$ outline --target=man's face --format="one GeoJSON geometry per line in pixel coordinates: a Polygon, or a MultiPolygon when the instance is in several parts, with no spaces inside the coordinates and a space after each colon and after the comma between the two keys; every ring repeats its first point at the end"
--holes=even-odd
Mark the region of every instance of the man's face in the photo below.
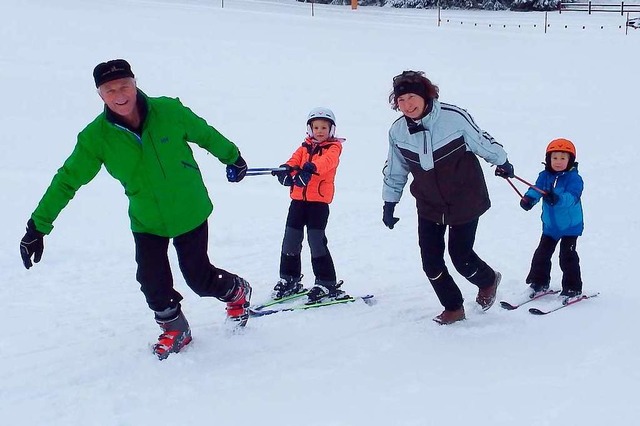
{"type": "Polygon", "coordinates": [[[100,85],[98,89],[99,95],[110,110],[119,115],[125,117],[130,116],[136,108],[136,102],[137,92],[135,80],[129,77],[113,80],[100,85]]]}

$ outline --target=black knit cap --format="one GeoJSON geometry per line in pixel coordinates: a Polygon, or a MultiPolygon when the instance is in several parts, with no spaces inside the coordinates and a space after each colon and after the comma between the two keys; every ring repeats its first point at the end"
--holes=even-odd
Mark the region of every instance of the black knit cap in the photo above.
{"type": "Polygon", "coordinates": [[[401,81],[394,82],[394,88],[393,86],[394,94],[396,99],[401,96],[408,93],[413,93],[417,95],[422,97],[425,101],[429,99],[425,86],[421,82],[405,81],[399,80],[401,81]]]}
{"type": "Polygon", "coordinates": [[[94,68],[93,75],[96,87],[98,87],[107,82],[122,78],[135,78],[130,65],[125,59],[115,59],[109,61],[100,63],[94,68]]]}

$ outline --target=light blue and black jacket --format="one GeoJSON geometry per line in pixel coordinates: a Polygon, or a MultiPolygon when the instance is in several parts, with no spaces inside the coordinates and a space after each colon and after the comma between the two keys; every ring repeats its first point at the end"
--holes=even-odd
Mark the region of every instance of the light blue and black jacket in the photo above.
{"type": "Polygon", "coordinates": [[[389,131],[389,149],[388,158],[384,168],[383,201],[399,202],[410,173],[414,177],[409,189],[416,200],[418,215],[422,218],[441,224],[456,225],[466,223],[476,219],[491,207],[490,201],[483,173],[476,155],[495,165],[503,165],[507,159],[507,152],[488,133],[481,130],[466,111],[456,106],[433,100],[428,114],[417,122],[405,116],[400,117],[392,125],[389,131]]]}
{"type": "MultiPolygon", "coordinates": [[[[547,203],[543,203],[542,210],[543,234],[557,240],[565,236],[578,236],[582,235],[584,227],[581,199],[584,185],[575,163],[574,167],[567,171],[560,172],[542,171],[537,178],[535,186],[545,191],[552,190],[558,197],[558,202],[552,206],[547,203]]],[[[530,188],[525,194],[533,200],[533,206],[542,198],[542,194],[530,188]]]]}

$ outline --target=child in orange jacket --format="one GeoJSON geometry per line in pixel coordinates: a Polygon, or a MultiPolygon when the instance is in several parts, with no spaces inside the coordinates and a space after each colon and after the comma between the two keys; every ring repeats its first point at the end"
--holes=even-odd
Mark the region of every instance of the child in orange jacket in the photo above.
{"type": "Polygon", "coordinates": [[[307,137],[286,163],[280,166],[283,170],[274,173],[282,185],[290,187],[291,203],[287,217],[280,262],[280,279],[274,288],[273,299],[280,299],[302,291],[301,256],[305,225],[307,229],[307,237],[311,253],[311,261],[316,283],[308,294],[309,303],[316,303],[329,298],[334,298],[344,295],[336,279],[336,273],[332,258],[328,249],[325,232],[329,215],[329,205],[333,199],[335,189],[334,182],[344,139],[335,137],[335,116],[331,110],[319,107],[314,109],[309,113],[307,123],[307,137]]]}

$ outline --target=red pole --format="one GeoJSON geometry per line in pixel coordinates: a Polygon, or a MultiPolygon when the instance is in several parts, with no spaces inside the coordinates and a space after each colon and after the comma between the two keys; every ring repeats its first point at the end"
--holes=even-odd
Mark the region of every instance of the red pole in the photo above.
{"type": "Polygon", "coordinates": [[[527,185],[538,192],[543,195],[546,195],[546,192],[540,189],[534,185],[519,177],[514,175],[514,178],[523,183],[527,185]]]}
{"type": "Polygon", "coordinates": [[[523,194],[520,192],[509,178],[506,178],[506,180],[509,184],[520,197],[521,199],[524,198],[523,194]]]}

